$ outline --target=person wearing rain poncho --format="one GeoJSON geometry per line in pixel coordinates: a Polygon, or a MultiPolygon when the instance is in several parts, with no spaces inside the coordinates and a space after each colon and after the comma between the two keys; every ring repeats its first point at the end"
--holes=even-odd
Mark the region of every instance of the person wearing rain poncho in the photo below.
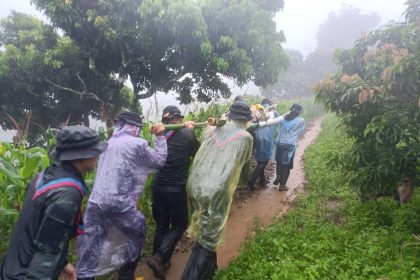
{"type": "Polygon", "coordinates": [[[217,267],[216,249],[221,240],[228,216],[234,192],[237,186],[242,168],[251,156],[253,141],[252,137],[246,130],[247,122],[252,119],[249,105],[242,101],[238,101],[232,105],[227,115],[229,122],[221,127],[208,126],[202,135],[200,147],[193,162],[187,185],[187,192],[190,206],[192,211],[191,224],[189,231],[197,240],[181,279],[186,280],[208,279],[213,275],[217,267]]]}
{"type": "Polygon", "coordinates": [[[154,149],[149,147],[147,141],[138,137],[142,126],[142,120],[138,114],[131,112],[123,112],[118,117],[113,134],[108,143],[108,149],[100,158],[94,186],[88,202],[85,217],[85,233],[78,238],[77,259],[77,268],[78,279],[92,279],[96,276],[105,274],[120,268],[118,279],[134,279],[135,269],[144,248],[146,228],[146,222],[143,214],[138,210],[137,205],[150,171],[163,166],[167,155],[167,147],[166,140],[163,135],[164,129],[162,124],[157,124],[150,129],[155,134],[154,149]]]}
{"type": "Polygon", "coordinates": [[[59,131],[55,147],[50,154],[54,163],[44,170],[28,185],[20,215],[12,234],[8,249],[0,267],[0,279],[4,280],[31,279],[58,279],[61,272],[61,279],[76,280],[76,272],[73,266],[67,259],[68,248],[70,239],[74,238],[82,232],[83,221],[81,217],[81,207],[83,198],[87,192],[87,187],[84,180],[86,173],[96,168],[97,158],[107,147],[106,143],[100,141],[99,135],[92,129],[80,126],[68,126],[59,131]]]}
{"type": "MultiPolygon", "coordinates": [[[[269,126],[260,128],[255,131],[255,139],[256,149],[255,158],[257,162],[257,165],[248,183],[248,187],[253,190],[258,179],[260,180],[260,185],[264,187],[266,186],[265,173],[264,175],[265,169],[269,161],[271,160],[275,144],[274,137],[275,139],[276,126],[269,126]]],[[[262,100],[261,105],[267,110],[272,104],[270,100],[266,98],[262,100]]],[[[268,111],[266,115],[269,119],[273,119],[279,116],[276,111],[268,111]]]]}
{"type": "Polygon", "coordinates": [[[279,191],[287,191],[288,189],[286,185],[291,169],[293,169],[293,161],[297,142],[305,127],[305,123],[303,118],[299,117],[303,110],[302,106],[298,104],[293,104],[291,107],[290,112],[287,113],[283,121],[279,123],[279,134],[277,139],[276,148],[276,153],[275,158],[277,163],[276,170],[276,174],[277,176],[273,184],[279,185],[279,191]]]}

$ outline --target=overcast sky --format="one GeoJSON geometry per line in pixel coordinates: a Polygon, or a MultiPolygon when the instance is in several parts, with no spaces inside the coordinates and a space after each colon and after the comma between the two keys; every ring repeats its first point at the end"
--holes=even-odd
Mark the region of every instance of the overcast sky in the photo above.
{"type": "Polygon", "coordinates": [[[276,16],[278,28],[284,31],[287,41],[284,47],[298,49],[306,55],[316,48],[316,34],[319,26],[327,19],[330,12],[338,12],[344,4],[352,5],[361,9],[365,13],[377,12],[383,20],[382,24],[394,20],[398,21],[402,19],[402,14],[405,9],[405,4],[406,0],[285,0],[285,6],[284,10],[276,16]]]}

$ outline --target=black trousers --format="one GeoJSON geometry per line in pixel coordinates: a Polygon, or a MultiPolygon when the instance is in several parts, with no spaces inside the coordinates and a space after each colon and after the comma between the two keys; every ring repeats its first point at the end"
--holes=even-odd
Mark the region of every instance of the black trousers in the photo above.
{"type": "Polygon", "coordinates": [[[180,186],[171,187],[159,185],[153,185],[153,203],[152,210],[156,225],[156,229],[153,244],[153,254],[158,255],[161,259],[162,263],[165,263],[169,261],[178,242],[181,238],[188,225],[188,211],[187,196],[185,186],[179,187],[180,186]]]}
{"type": "Polygon", "coordinates": [[[261,183],[264,184],[265,184],[265,169],[268,163],[268,161],[257,161],[257,165],[251,177],[249,184],[249,185],[252,189],[255,185],[259,177],[261,183]]]}
{"type": "Polygon", "coordinates": [[[278,181],[281,186],[282,186],[286,185],[287,182],[290,174],[290,167],[289,165],[281,164],[277,164],[276,167],[276,174],[277,176],[276,181],[278,181]]]}
{"type": "Polygon", "coordinates": [[[212,278],[215,273],[217,269],[217,256],[216,252],[213,252],[207,249],[202,246],[197,242],[193,250],[186,266],[183,273],[181,280],[208,280],[212,278]]]}
{"type": "Polygon", "coordinates": [[[294,150],[290,159],[289,163],[285,164],[284,163],[290,150],[291,149],[295,150],[294,149],[294,146],[285,144],[286,145],[277,145],[276,156],[277,165],[276,166],[276,176],[277,174],[276,182],[283,186],[286,185],[287,182],[290,174],[290,170],[293,169],[293,163],[295,154],[294,150]]]}

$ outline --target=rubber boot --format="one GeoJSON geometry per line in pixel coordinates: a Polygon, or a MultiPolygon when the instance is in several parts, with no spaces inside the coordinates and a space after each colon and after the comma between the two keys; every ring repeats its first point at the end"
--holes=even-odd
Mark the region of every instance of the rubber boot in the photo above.
{"type": "Polygon", "coordinates": [[[181,280],[206,280],[211,279],[214,275],[217,269],[217,257],[216,252],[213,252],[203,247],[198,243],[195,246],[182,275],[181,280]]]}
{"type": "Polygon", "coordinates": [[[288,166],[286,165],[280,165],[281,181],[280,179],[279,186],[279,191],[287,191],[289,189],[286,185],[288,178],[290,174],[290,170],[288,166]]]}
{"type": "Polygon", "coordinates": [[[285,186],[288,180],[290,173],[290,169],[287,165],[283,165],[282,168],[282,174],[280,182],[280,186],[281,185],[285,186]]]}
{"type": "Polygon", "coordinates": [[[160,280],[164,280],[165,278],[165,267],[162,263],[162,262],[161,258],[157,255],[153,255],[149,260],[147,263],[147,264],[151,270],[152,270],[155,277],[160,280]]]}
{"type": "Polygon", "coordinates": [[[133,262],[131,262],[127,263],[121,267],[119,271],[118,280],[135,280],[135,271],[138,263],[140,259],[140,257],[133,262]]]}
{"type": "Polygon", "coordinates": [[[275,185],[279,185],[281,180],[282,180],[281,173],[282,175],[282,168],[280,164],[276,164],[276,178],[274,182],[272,183],[275,185]]]}
{"type": "Polygon", "coordinates": [[[253,173],[249,182],[248,181],[248,186],[250,189],[254,189],[257,179],[261,177],[261,173],[264,176],[265,163],[258,162],[258,163],[253,173]]]}

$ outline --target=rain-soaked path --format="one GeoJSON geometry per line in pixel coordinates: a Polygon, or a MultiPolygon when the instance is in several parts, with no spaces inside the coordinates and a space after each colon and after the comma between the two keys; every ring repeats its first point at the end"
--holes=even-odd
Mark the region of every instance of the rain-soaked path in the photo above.
{"type": "MultiPolygon", "coordinates": [[[[271,184],[274,178],[271,178],[267,189],[259,189],[254,193],[246,195],[245,199],[237,199],[232,206],[228,222],[225,238],[225,244],[220,246],[217,251],[218,265],[219,268],[227,267],[230,261],[237,256],[240,252],[241,245],[246,238],[254,234],[253,230],[256,222],[263,227],[269,225],[274,219],[279,217],[286,213],[290,206],[291,202],[295,199],[297,194],[302,193],[304,189],[305,179],[303,165],[303,155],[306,148],[315,140],[319,133],[322,118],[318,118],[309,125],[301,140],[299,142],[294,161],[294,168],[291,172],[288,182],[289,191],[285,192],[279,192],[275,186],[271,184]]],[[[178,252],[172,258],[172,265],[166,274],[166,280],[179,280],[181,276],[187,261],[190,254],[190,249],[185,252],[178,252]]],[[[146,264],[142,264],[137,268],[136,275],[145,279],[143,280],[151,280],[155,279],[151,271],[146,264]]],[[[269,164],[272,169],[274,164],[269,164]]]]}

